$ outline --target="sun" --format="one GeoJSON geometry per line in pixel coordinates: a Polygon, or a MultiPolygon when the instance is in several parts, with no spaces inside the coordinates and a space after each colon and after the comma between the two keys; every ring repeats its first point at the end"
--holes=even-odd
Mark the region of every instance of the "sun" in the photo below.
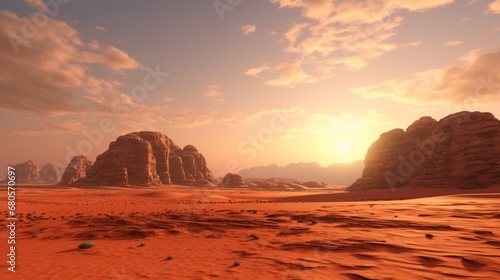
{"type": "Polygon", "coordinates": [[[347,143],[343,143],[342,145],[341,143],[340,149],[344,152],[350,151],[349,150],[349,145],[347,143]]]}

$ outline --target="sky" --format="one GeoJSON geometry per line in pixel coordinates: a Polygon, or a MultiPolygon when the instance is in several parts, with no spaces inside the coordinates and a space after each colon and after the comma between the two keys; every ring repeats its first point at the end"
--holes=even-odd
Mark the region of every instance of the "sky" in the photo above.
{"type": "Polygon", "coordinates": [[[32,159],[41,164],[51,162],[63,168],[75,154],[85,155],[92,160],[107,149],[109,143],[121,135],[136,131],[150,130],[162,132],[180,146],[193,144],[203,153],[216,176],[254,166],[300,162],[316,162],[323,166],[362,160],[369,146],[384,132],[394,128],[405,128],[424,115],[438,119],[457,111],[488,111],[500,118],[500,1],[462,0],[378,1],[316,0],[230,0],[137,1],[5,0],[0,2],[0,99],[1,167],[32,159]]]}

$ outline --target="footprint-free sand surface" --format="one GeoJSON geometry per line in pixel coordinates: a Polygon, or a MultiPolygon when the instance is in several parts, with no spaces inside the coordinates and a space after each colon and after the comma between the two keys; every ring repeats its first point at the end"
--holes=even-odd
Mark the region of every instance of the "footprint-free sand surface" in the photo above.
{"type": "MultiPolygon", "coordinates": [[[[63,188],[55,186],[17,186],[16,273],[7,271],[7,247],[8,229],[4,225],[0,229],[0,250],[4,260],[0,261],[0,279],[291,279],[500,279],[500,196],[497,188],[473,195],[461,190],[456,194],[436,197],[399,200],[402,194],[417,197],[421,191],[415,189],[384,197],[391,200],[376,201],[391,190],[356,195],[302,192],[268,192],[244,190],[203,189],[179,186],[128,188],[63,188]],[[96,245],[89,249],[77,249],[78,245],[89,239],[96,245]]],[[[4,202],[0,223],[6,224],[6,190],[1,188],[0,200],[4,202]]]]}

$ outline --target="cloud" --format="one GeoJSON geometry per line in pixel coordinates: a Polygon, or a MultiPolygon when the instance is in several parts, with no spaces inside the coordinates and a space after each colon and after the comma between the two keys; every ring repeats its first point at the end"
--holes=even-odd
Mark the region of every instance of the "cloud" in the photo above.
{"type": "Polygon", "coordinates": [[[304,84],[316,82],[317,78],[306,73],[302,67],[301,62],[297,62],[293,63],[282,63],[272,66],[266,64],[262,66],[248,69],[244,74],[248,76],[262,76],[264,72],[269,72],[276,73],[279,75],[273,78],[269,78],[266,82],[267,85],[281,87],[293,87],[299,84],[304,84]]]}
{"type": "Polygon", "coordinates": [[[81,134],[88,130],[88,126],[82,122],[77,120],[68,120],[55,123],[45,123],[42,125],[37,125],[38,128],[34,129],[17,130],[9,131],[3,135],[20,136],[32,136],[49,135],[66,134],[64,135],[71,134],[81,134]]]}
{"type": "Polygon", "coordinates": [[[400,7],[409,11],[415,11],[419,12],[428,10],[444,6],[450,4],[454,3],[454,0],[423,0],[419,1],[409,0],[402,0],[404,1],[400,1],[400,7]]]}
{"type": "Polygon", "coordinates": [[[302,14],[304,17],[315,18],[319,18],[328,16],[332,12],[333,8],[333,1],[329,0],[271,0],[271,3],[278,3],[281,8],[302,8],[302,14]]]}
{"type": "Polygon", "coordinates": [[[300,64],[301,63],[282,63],[274,67],[273,71],[279,73],[279,77],[267,81],[266,84],[273,86],[277,86],[281,87],[285,86],[289,87],[293,87],[299,84],[310,83],[316,82],[317,78],[306,73],[300,64]]]}
{"type": "Polygon", "coordinates": [[[249,35],[255,32],[256,30],[256,25],[252,25],[248,24],[250,25],[245,25],[241,27],[241,31],[242,30],[244,35],[249,35]]]}
{"type": "Polygon", "coordinates": [[[221,86],[217,84],[210,84],[206,86],[202,95],[204,97],[211,98],[215,98],[215,100],[220,101],[224,101],[223,97],[223,93],[221,91],[221,86]]]}
{"type": "Polygon", "coordinates": [[[115,73],[123,73],[128,70],[143,68],[138,62],[122,50],[97,41],[85,41],[78,31],[62,21],[47,17],[46,25],[30,26],[28,22],[32,20],[29,15],[24,19],[14,13],[7,11],[0,11],[0,76],[0,109],[10,111],[25,110],[49,115],[68,114],[83,112],[94,112],[111,113],[110,104],[121,103],[129,104],[132,98],[118,90],[122,83],[111,78],[101,78],[92,73],[93,66],[103,66],[115,73]]]}
{"type": "Polygon", "coordinates": [[[301,19],[292,24],[282,35],[281,41],[285,43],[284,51],[291,54],[291,61],[275,62],[275,65],[294,65],[302,70],[298,79],[287,79],[281,77],[283,67],[259,68],[254,67],[247,70],[246,75],[257,76],[262,72],[256,70],[267,70],[275,76],[266,76],[266,83],[270,85],[289,87],[304,83],[308,83],[331,77],[341,70],[357,70],[367,66],[369,61],[380,57],[392,51],[419,45],[421,41],[396,43],[393,39],[397,29],[402,23],[404,14],[400,11],[421,12],[453,3],[453,0],[394,1],[390,0],[371,1],[329,0],[269,0],[280,8],[301,9],[301,19]]]}
{"type": "Polygon", "coordinates": [[[251,68],[245,71],[244,74],[248,76],[256,76],[263,72],[264,71],[272,69],[267,65],[263,65],[263,66],[251,68]]]}
{"type": "Polygon", "coordinates": [[[130,131],[145,130],[162,130],[166,128],[173,128],[180,129],[200,127],[208,127],[218,125],[232,127],[239,127],[256,122],[268,116],[273,115],[278,113],[283,114],[300,114],[303,110],[297,107],[273,108],[265,109],[249,113],[245,113],[240,111],[204,110],[194,109],[184,106],[142,106],[134,112],[133,117],[129,118],[124,121],[116,122],[120,127],[116,129],[125,133],[130,131]]]}
{"type": "Polygon", "coordinates": [[[405,79],[397,78],[372,85],[353,89],[354,93],[360,94],[369,99],[384,98],[388,98],[403,103],[422,105],[435,104],[446,104],[450,105],[465,104],[469,102],[490,102],[495,103],[500,101],[500,50],[484,51],[475,50],[471,52],[464,57],[460,62],[437,69],[432,69],[414,74],[411,78],[405,79]]]}
{"type": "Polygon", "coordinates": [[[123,51],[112,46],[105,44],[99,42],[94,39],[87,44],[88,50],[82,49],[80,62],[85,63],[101,64],[116,72],[121,73],[126,70],[142,68],[140,64],[123,51]]]}
{"type": "Polygon", "coordinates": [[[46,9],[46,4],[45,6],[44,0],[24,0],[24,1],[28,6],[36,8],[43,11],[44,10],[46,9]]]}
{"type": "Polygon", "coordinates": [[[173,98],[171,97],[164,97],[163,100],[167,102],[172,102],[173,100],[173,98]]]}
{"type": "Polygon", "coordinates": [[[487,13],[498,14],[500,14],[500,0],[495,0],[495,1],[491,3],[488,5],[488,9],[487,13]]]}
{"type": "Polygon", "coordinates": [[[94,27],[98,30],[102,31],[106,31],[106,28],[102,26],[98,25],[97,25],[94,27]]]}
{"type": "Polygon", "coordinates": [[[462,41],[457,40],[455,41],[448,41],[443,45],[449,47],[458,46],[464,44],[464,42],[462,41]]]}

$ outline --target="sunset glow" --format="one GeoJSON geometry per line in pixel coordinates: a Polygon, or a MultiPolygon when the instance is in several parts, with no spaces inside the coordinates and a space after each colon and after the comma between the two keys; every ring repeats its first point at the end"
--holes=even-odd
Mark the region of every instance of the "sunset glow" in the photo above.
{"type": "Polygon", "coordinates": [[[0,60],[0,115],[4,121],[1,125],[4,153],[0,161],[3,166],[32,159],[40,163],[51,161],[63,167],[74,154],[83,154],[92,159],[107,149],[108,143],[125,133],[144,130],[160,131],[173,139],[181,146],[192,144],[204,152],[214,173],[222,173],[252,166],[298,162],[317,162],[322,165],[362,160],[368,148],[383,132],[397,127],[405,128],[422,115],[429,115],[437,119],[454,112],[465,110],[490,111],[498,117],[498,83],[500,79],[499,20],[499,1],[461,1],[443,0],[421,1],[368,1],[364,3],[348,1],[246,1],[222,10],[209,2],[203,4],[196,1],[157,1],[146,4],[139,1],[121,1],[120,9],[114,4],[77,1],[45,7],[42,0],[4,1],[0,4],[0,60]]]}
{"type": "Polygon", "coordinates": [[[341,145],[341,150],[344,152],[348,152],[349,150],[349,145],[345,143],[341,145]]]}
{"type": "Polygon", "coordinates": [[[499,279],[500,180],[500,0],[148,0],[0,0],[0,182],[2,279],[256,279],[499,279]]]}

